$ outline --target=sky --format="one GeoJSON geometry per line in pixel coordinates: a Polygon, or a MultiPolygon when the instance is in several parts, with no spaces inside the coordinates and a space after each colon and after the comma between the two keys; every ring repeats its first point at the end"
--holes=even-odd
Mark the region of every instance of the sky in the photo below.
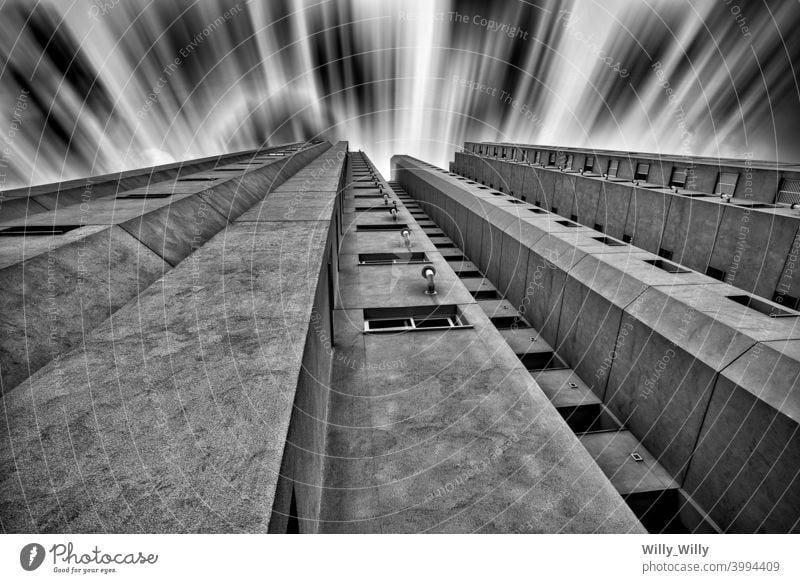
{"type": "Polygon", "coordinates": [[[795,68],[800,61],[800,3],[756,0],[524,1],[421,0],[235,1],[62,0],[49,2],[0,0],[0,190],[309,139],[348,140],[352,149],[363,149],[387,176],[392,154],[410,154],[444,168],[463,141],[493,141],[800,162],[800,91],[795,68]]]}

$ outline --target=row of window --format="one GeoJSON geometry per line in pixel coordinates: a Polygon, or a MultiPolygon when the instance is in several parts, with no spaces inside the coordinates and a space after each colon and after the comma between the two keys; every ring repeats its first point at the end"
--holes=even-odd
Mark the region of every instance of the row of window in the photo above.
{"type": "MultiPolygon", "coordinates": [[[[800,203],[800,180],[786,178],[782,182],[778,197],[778,202],[790,204],[795,202],[800,203]]],[[[739,174],[732,172],[719,172],[713,194],[720,195],[724,194],[733,196],[738,180],[739,174]]],[[[674,167],[667,186],[681,188],[691,188],[691,178],[693,171],[690,167],[674,167]]],[[[516,159],[516,148],[512,147],[492,146],[477,144],[477,153],[490,155],[490,150],[495,157],[516,159]]],[[[634,180],[647,181],[649,175],[651,163],[641,162],[636,165],[634,180]]],[[[620,159],[610,159],[607,163],[605,174],[610,178],[618,177],[620,159]]],[[[586,172],[594,172],[595,156],[586,156],[584,162],[582,170],[586,172]]],[[[565,154],[564,169],[569,170],[574,170],[574,154],[565,154]]],[[[556,166],[557,152],[547,152],[547,166],[556,166]]],[[[542,151],[535,150],[533,164],[542,164],[542,151]]],[[[522,150],[522,162],[529,162],[528,151],[522,150]]]]}

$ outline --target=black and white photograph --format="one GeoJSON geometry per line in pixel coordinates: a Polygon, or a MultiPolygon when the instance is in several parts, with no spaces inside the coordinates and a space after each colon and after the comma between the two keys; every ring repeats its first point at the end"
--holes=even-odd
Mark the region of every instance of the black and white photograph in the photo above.
{"type": "Polygon", "coordinates": [[[3,581],[90,580],[382,581],[799,581],[800,516],[800,189],[800,1],[780,0],[0,0],[0,577],[3,581]]]}

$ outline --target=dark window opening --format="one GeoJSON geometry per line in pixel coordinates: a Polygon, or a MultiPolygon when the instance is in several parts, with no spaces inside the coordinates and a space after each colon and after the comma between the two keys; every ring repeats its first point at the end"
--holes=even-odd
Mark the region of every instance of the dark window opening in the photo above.
{"type": "Polygon", "coordinates": [[[646,163],[638,163],[636,169],[634,178],[637,180],[645,181],[648,179],[649,171],[650,164],[646,163]]]}
{"type": "Polygon", "coordinates": [[[673,251],[662,248],[659,248],[658,255],[659,256],[663,258],[668,260],[672,260],[673,256],[673,251]]]}
{"type": "Polygon", "coordinates": [[[592,172],[594,164],[594,157],[592,156],[588,156],[585,158],[584,167],[584,171],[587,172],[592,172]]]}
{"type": "Polygon", "coordinates": [[[800,314],[792,312],[782,309],[767,302],[748,295],[739,295],[737,296],[725,296],[729,299],[739,304],[773,318],[780,317],[794,317],[800,315],[800,314]]]}
{"type": "Polygon", "coordinates": [[[571,214],[570,216],[570,220],[577,222],[578,220],[578,216],[575,214],[571,214]]]}
{"type": "Polygon", "coordinates": [[[776,291],[772,298],[772,301],[788,308],[792,310],[797,310],[800,305],[800,298],[795,297],[784,294],[781,290],[776,290],[776,291]]]}
{"type": "Polygon", "coordinates": [[[47,236],[60,235],[76,229],[80,228],[80,225],[27,225],[23,226],[15,226],[6,228],[0,231],[0,236],[47,236]]]}
{"type": "Polygon", "coordinates": [[[632,235],[627,234],[623,234],[622,241],[625,243],[631,243],[632,239],[632,235]]]}
{"type": "Polygon", "coordinates": [[[408,224],[396,223],[392,223],[390,224],[360,225],[356,227],[357,232],[380,231],[395,231],[400,232],[404,229],[408,228],[408,224]]]}
{"type": "Polygon", "coordinates": [[[654,266],[669,273],[678,274],[689,273],[689,271],[681,268],[677,265],[661,260],[644,260],[644,262],[654,266]]]}
{"type": "Polygon", "coordinates": [[[300,534],[299,521],[296,497],[294,488],[293,486],[291,497],[289,513],[287,524],[286,534],[300,534]]]}
{"type": "Polygon", "coordinates": [[[706,275],[720,281],[724,281],[726,277],[726,272],[723,270],[715,268],[709,265],[706,270],[706,275]]]}
{"type": "Polygon", "coordinates": [[[625,243],[620,242],[614,239],[607,237],[594,237],[593,239],[599,242],[609,246],[625,246],[625,243]]]}
{"type": "Polygon", "coordinates": [[[603,232],[604,228],[604,226],[600,224],[596,223],[594,225],[594,230],[596,230],[600,232],[603,232]]]}
{"type": "Polygon", "coordinates": [[[131,199],[161,199],[169,197],[173,195],[173,193],[134,193],[136,194],[121,195],[116,197],[118,200],[131,199]]]}

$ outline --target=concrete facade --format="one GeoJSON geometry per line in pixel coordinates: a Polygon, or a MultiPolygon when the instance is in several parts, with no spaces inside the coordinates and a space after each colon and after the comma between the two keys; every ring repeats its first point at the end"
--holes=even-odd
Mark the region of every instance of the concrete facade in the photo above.
{"type": "MultiPolygon", "coordinates": [[[[456,225],[466,225],[464,258],[472,261],[532,325],[594,397],[581,396],[580,402],[591,406],[596,398],[629,435],[622,443],[637,442],[660,464],[659,472],[673,480],[685,508],[700,509],[684,519],[691,523],[699,513],[724,532],[795,532],[800,526],[800,489],[796,443],[799,363],[793,353],[800,329],[800,314],[789,311],[785,317],[771,318],[768,313],[781,306],[755,300],[738,288],[670,262],[641,248],[612,239],[607,234],[577,224],[530,204],[530,191],[524,191],[529,202],[509,205],[513,197],[406,156],[392,158],[397,179],[431,216],[453,216],[457,220],[436,222],[451,238],[461,237],[456,225]],[[742,298],[759,309],[740,304],[742,298]]],[[[535,377],[549,384],[548,394],[555,399],[552,373],[539,372],[535,377]]],[[[533,196],[563,204],[543,189],[533,196]]],[[[601,439],[593,433],[580,437],[587,445],[601,439]]],[[[473,164],[475,156],[463,156],[460,162],[473,164]]],[[[575,406],[567,401],[557,401],[557,407],[575,406]]],[[[454,169],[472,170],[456,161],[454,169]]],[[[611,462],[597,458],[601,466],[611,462]]]]}

